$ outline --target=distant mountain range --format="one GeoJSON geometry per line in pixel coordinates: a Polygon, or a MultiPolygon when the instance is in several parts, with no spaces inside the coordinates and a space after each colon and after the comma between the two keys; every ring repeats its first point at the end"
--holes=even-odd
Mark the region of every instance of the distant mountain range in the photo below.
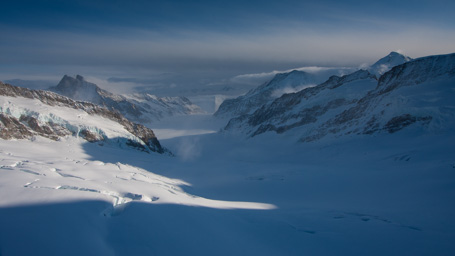
{"type": "MultiPolygon", "coordinates": [[[[304,71],[295,70],[290,72],[277,74],[272,80],[250,91],[245,95],[232,99],[225,100],[220,106],[214,115],[218,117],[226,118],[227,117],[236,117],[247,114],[251,114],[265,104],[277,98],[286,93],[296,92],[308,87],[312,87],[324,82],[329,78],[336,79],[335,77],[339,77],[339,74],[346,72],[345,68],[336,69],[335,67],[324,72],[311,73],[304,71]]],[[[404,63],[412,59],[396,52],[391,52],[391,53],[378,61],[366,69],[378,77],[394,66],[404,63]]]]}
{"type": "MultiPolygon", "coordinates": [[[[361,70],[341,77],[335,76],[330,77],[327,81],[316,86],[304,89],[294,93],[285,94],[278,98],[261,101],[255,101],[253,105],[245,98],[237,98],[237,106],[254,105],[255,110],[244,111],[235,116],[239,111],[235,108],[227,108],[230,104],[224,104],[223,111],[232,113],[234,116],[225,127],[225,131],[238,132],[251,136],[255,136],[268,132],[292,134],[298,137],[300,141],[307,142],[321,139],[328,136],[338,136],[354,134],[395,133],[409,126],[421,127],[431,130],[449,129],[454,124],[455,94],[454,88],[455,82],[455,54],[425,57],[413,60],[397,53],[392,53],[365,70],[361,70]]],[[[270,86],[283,88],[288,85],[273,84],[272,82],[265,86],[257,88],[255,98],[261,98],[257,95],[268,95],[266,87],[270,86]]],[[[293,76],[295,72],[278,75],[273,81],[281,77],[293,76]]]]}
{"type": "Polygon", "coordinates": [[[204,111],[185,97],[159,97],[146,93],[140,94],[140,93],[129,95],[120,95],[114,94],[97,86],[96,84],[88,82],[80,75],[73,77],[65,75],[61,80],[57,86],[49,88],[49,90],[78,101],[84,101],[89,102],[106,107],[112,110],[116,110],[123,114],[126,118],[136,122],[145,123],[155,122],[163,118],[176,115],[199,114],[204,113],[204,111]]]}

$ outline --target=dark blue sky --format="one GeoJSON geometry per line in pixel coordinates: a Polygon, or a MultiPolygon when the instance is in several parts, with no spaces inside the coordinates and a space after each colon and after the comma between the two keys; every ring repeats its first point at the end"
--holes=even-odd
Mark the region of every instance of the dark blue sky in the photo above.
{"type": "Polygon", "coordinates": [[[412,57],[455,52],[455,1],[352,1],[146,1],[26,1],[1,1],[0,32],[0,80],[16,78],[31,79],[48,79],[76,73],[105,80],[110,77],[125,78],[136,78],[142,81],[159,81],[163,85],[206,84],[227,82],[231,76],[249,73],[267,72],[311,65],[348,66],[370,63],[394,50],[400,50],[412,57]]]}

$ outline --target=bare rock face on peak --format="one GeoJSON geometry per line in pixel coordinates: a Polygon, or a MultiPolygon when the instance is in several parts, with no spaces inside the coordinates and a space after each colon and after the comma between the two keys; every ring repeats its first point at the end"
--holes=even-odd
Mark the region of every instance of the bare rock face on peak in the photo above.
{"type": "Polygon", "coordinates": [[[346,76],[338,77],[334,76],[322,84],[294,93],[286,94],[263,106],[253,113],[239,116],[230,120],[224,130],[238,132],[251,136],[256,136],[266,132],[286,133],[295,135],[300,141],[308,142],[328,137],[337,137],[345,135],[385,133],[395,133],[409,127],[413,127],[425,131],[446,131],[455,127],[455,101],[455,54],[432,56],[416,59],[394,67],[377,79],[375,75],[366,70],[361,70],[346,76]]]}
{"type": "MultiPolygon", "coordinates": [[[[106,143],[121,146],[127,146],[147,152],[170,153],[167,149],[163,148],[152,130],[140,124],[131,122],[118,112],[88,102],[76,101],[52,92],[39,90],[32,90],[11,85],[0,82],[0,139],[29,139],[35,136],[40,136],[55,140],[68,136],[73,136],[85,139],[90,142],[106,143]]],[[[77,81],[84,81],[80,77],[77,81]]]]}
{"type": "Polygon", "coordinates": [[[84,101],[89,102],[121,112],[127,118],[133,121],[143,123],[150,123],[165,117],[176,115],[198,114],[203,112],[198,106],[194,104],[188,99],[184,97],[158,97],[154,95],[148,94],[117,95],[102,89],[95,84],[87,81],[80,75],[73,77],[65,75],[61,80],[57,86],[49,88],[49,90],[78,101],[84,101]]]}

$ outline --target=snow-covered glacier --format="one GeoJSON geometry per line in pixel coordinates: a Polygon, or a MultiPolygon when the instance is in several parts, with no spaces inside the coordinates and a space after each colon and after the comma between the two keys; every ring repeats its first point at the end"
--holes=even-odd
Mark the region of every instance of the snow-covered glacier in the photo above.
{"type": "Polygon", "coordinates": [[[158,135],[145,127],[131,122],[117,112],[86,102],[79,102],[47,91],[34,91],[7,85],[0,85],[0,255],[326,255],[430,255],[447,256],[455,254],[455,208],[453,202],[455,194],[454,69],[454,53],[405,61],[379,75],[368,69],[331,77],[309,88],[292,87],[300,91],[284,91],[280,84],[263,104],[245,114],[233,117],[226,130],[218,131],[227,125],[222,118],[205,115],[187,115],[160,123],[158,135]],[[159,140],[163,152],[153,151],[148,146],[159,140]],[[129,143],[116,144],[117,137],[131,138],[129,143]]]}

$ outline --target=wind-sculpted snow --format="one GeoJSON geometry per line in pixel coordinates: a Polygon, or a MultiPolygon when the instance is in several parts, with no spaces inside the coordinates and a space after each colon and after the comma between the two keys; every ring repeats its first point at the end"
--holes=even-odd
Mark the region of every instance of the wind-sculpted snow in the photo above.
{"type": "Polygon", "coordinates": [[[262,107],[250,115],[243,115],[230,120],[225,130],[242,132],[254,136],[270,131],[281,133],[290,131],[305,142],[318,140],[329,135],[339,136],[353,134],[370,134],[382,132],[394,133],[407,127],[417,124],[431,130],[448,129],[455,119],[453,112],[455,105],[452,100],[454,96],[455,64],[455,54],[432,56],[414,60],[395,67],[382,75],[377,82],[375,76],[366,71],[359,71],[343,77],[332,77],[326,82],[314,87],[305,89],[299,92],[285,95],[262,107]]]}
{"type": "Polygon", "coordinates": [[[55,140],[65,136],[72,135],[83,138],[88,141],[101,143],[106,142],[118,143],[120,145],[125,144],[147,152],[154,152],[163,153],[168,152],[161,145],[152,130],[142,125],[133,123],[128,120],[119,113],[107,109],[88,102],[81,102],[75,101],[63,96],[47,91],[37,91],[13,86],[8,84],[4,84],[0,82],[0,134],[2,139],[10,139],[15,138],[19,139],[30,138],[35,135],[46,137],[55,140]]]}
{"type": "Polygon", "coordinates": [[[155,122],[162,118],[177,115],[200,114],[204,112],[201,109],[185,97],[159,97],[149,94],[142,94],[138,93],[130,95],[117,95],[100,88],[95,84],[86,81],[82,76],[78,75],[75,78],[65,75],[61,80],[57,86],[48,89],[52,91],[75,100],[90,102],[105,107],[109,109],[118,111],[123,114],[126,118],[136,122],[145,123],[155,122]]]}

